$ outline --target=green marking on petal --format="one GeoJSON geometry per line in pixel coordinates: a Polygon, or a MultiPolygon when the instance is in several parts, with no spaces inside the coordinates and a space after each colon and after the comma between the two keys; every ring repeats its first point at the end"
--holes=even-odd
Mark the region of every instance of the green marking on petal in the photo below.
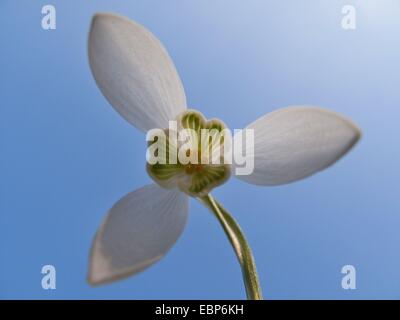
{"type": "Polygon", "coordinates": [[[195,172],[192,176],[191,183],[188,189],[189,193],[194,196],[199,196],[208,194],[213,188],[225,182],[230,176],[230,171],[228,166],[223,165],[219,166],[205,166],[201,172],[195,172]]]}

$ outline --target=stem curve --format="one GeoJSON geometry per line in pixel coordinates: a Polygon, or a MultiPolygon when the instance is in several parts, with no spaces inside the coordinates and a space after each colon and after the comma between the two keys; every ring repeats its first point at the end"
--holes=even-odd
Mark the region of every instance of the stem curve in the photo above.
{"type": "Polygon", "coordinates": [[[245,285],[247,298],[249,300],[262,300],[262,294],[255,263],[253,255],[250,247],[239,225],[226,209],[223,208],[221,204],[216,201],[210,193],[205,196],[199,197],[198,200],[211,210],[219,221],[225,232],[236,254],[242,269],[243,280],[245,285]]]}

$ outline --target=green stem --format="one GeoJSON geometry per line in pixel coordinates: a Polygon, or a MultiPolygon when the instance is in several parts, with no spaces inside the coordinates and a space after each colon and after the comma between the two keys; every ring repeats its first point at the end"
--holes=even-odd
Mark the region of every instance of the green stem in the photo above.
{"type": "Polygon", "coordinates": [[[262,300],[262,294],[259,282],[254,259],[251,249],[239,225],[229,213],[209,194],[198,199],[212,211],[219,221],[223,228],[237,256],[242,269],[243,278],[246,290],[247,299],[252,300],[262,300]]]}

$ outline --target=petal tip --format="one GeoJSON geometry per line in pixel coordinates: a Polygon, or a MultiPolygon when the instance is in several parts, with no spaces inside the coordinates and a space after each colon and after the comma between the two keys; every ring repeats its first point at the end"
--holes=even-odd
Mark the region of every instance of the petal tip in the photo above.
{"type": "Polygon", "coordinates": [[[86,279],[89,285],[94,287],[102,284],[106,282],[107,277],[103,275],[102,277],[99,271],[100,270],[94,270],[96,269],[96,265],[100,265],[99,261],[95,261],[95,256],[93,250],[91,253],[88,273],[86,279]]]}
{"type": "Polygon", "coordinates": [[[91,272],[89,272],[87,276],[86,280],[89,285],[93,287],[96,287],[102,283],[102,282],[97,279],[93,276],[91,272]]]}
{"type": "Polygon", "coordinates": [[[113,273],[111,269],[107,268],[110,266],[106,265],[106,260],[103,260],[99,257],[91,256],[90,260],[88,273],[86,278],[87,282],[90,286],[95,287],[113,282],[119,280],[128,276],[128,275],[121,274],[118,272],[113,273]]]}
{"type": "Polygon", "coordinates": [[[98,12],[93,15],[91,21],[90,26],[90,30],[89,34],[93,32],[97,25],[98,26],[110,24],[119,20],[120,21],[124,21],[130,24],[135,24],[135,22],[124,16],[118,14],[107,12],[98,12]]]}
{"type": "Polygon", "coordinates": [[[352,121],[352,126],[355,132],[355,139],[354,143],[356,143],[362,138],[363,134],[362,130],[354,123],[352,121]]]}
{"type": "Polygon", "coordinates": [[[108,19],[121,18],[123,17],[116,14],[107,12],[96,12],[92,17],[92,23],[96,21],[104,20],[108,19]]]}
{"type": "Polygon", "coordinates": [[[342,116],[341,117],[345,122],[347,124],[351,131],[352,135],[350,138],[350,145],[348,149],[348,150],[352,149],[353,146],[357,144],[360,139],[361,139],[363,134],[362,131],[359,126],[354,123],[353,121],[346,117],[342,116]]]}
{"type": "Polygon", "coordinates": [[[108,275],[96,275],[96,273],[91,270],[90,269],[86,278],[87,283],[92,287],[97,287],[103,285],[108,284],[115,281],[119,280],[124,277],[116,277],[118,276],[113,277],[112,275],[106,276],[108,275]]]}
{"type": "Polygon", "coordinates": [[[113,14],[100,12],[99,13],[95,13],[92,17],[90,25],[90,30],[93,30],[93,28],[97,23],[107,19],[114,16],[113,14]]]}

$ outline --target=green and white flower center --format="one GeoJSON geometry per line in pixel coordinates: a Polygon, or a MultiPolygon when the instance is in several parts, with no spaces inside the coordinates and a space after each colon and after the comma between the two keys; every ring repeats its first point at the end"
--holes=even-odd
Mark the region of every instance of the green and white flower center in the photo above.
{"type": "Polygon", "coordinates": [[[228,180],[231,173],[230,166],[224,158],[226,150],[231,147],[227,140],[229,136],[225,134],[225,126],[223,122],[217,119],[207,121],[202,114],[194,110],[188,110],[177,117],[176,126],[171,126],[167,129],[156,131],[146,137],[149,143],[148,153],[147,170],[149,174],[156,183],[165,188],[172,188],[177,187],[182,191],[191,196],[196,197],[200,197],[207,194],[214,188],[222,184],[228,180]]]}

